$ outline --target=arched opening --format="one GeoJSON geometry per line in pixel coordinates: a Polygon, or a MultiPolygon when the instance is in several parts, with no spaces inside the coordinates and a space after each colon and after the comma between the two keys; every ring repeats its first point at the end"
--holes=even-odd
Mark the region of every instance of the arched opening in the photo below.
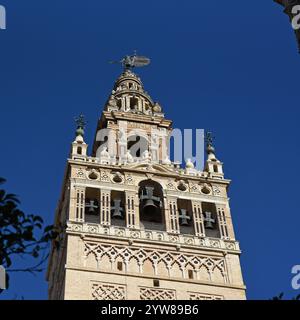
{"type": "Polygon", "coordinates": [[[125,193],[121,191],[112,190],[111,193],[111,225],[125,227],[126,223],[125,224],[126,219],[125,206],[125,193]]]}
{"type": "Polygon", "coordinates": [[[215,173],[218,173],[218,166],[217,165],[213,165],[213,169],[215,173]]]}
{"type": "Polygon", "coordinates": [[[139,158],[143,155],[145,151],[148,151],[149,147],[149,145],[148,140],[144,137],[140,135],[136,134],[136,135],[129,136],[128,139],[127,149],[129,150],[131,155],[135,158],[139,158]]]}
{"type": "Polygon", "coordinates": [[[85,203],[85,222],[91,223],[95,223],[99,224],[100,222],[100,203],[99,205],[100,194],[99,189],[95,188],[86,188],[85,203]]]}
{"type": "Polygon", "coordinates": [[[131,97],[130,100],[130,110],[131,110],[133,111],[138,109],[138,99],[135,97],[131,97]]]}
{"type": "Polygon", "coordinates": [[[140,214],[140,219],[141,227],[145,229],[158,230],[165,230],[165,221],[163,213],[164,212],[163,203],[163,191],[162,186],[158,183],[154,181],[150,180],[145,180],[139,183],[139,189],[140,206],[139,210],[140,214]]]}
{"type": "Polygon", "coordinates": [[[82,155],[82,147],[78,147],[77,150],[77,154],[82,155]]]}
{"type": "Polygon", "coordinates": [[[194,271],[195,270],[191,269],[186,270],[188,271],[188,278],[190,279],[194,279],[194,271]]]}
{"type": "Polygon", "coordinates": [[[117,99],[117,106],[120,111],[122,107],[122,99],[118,98],[120,99],[117,99]]]}
{"type": "Polygon", "coordinates": [[[201,207],[202,205],[203,224],[204,222],[205,232],[206,236],[216,238],[220,238],[220,233],[218,224],[218,220],[216,206],[214,203],[204,202],[202,202],[201,207]]]}
{"type": "Polygon", "coordinates": [[[194,228],[193,217],[192,208],[192,204],[190,200],[184,199],[178,199],[177,203],[179,214],[180,233],[185,234],[195,234],[194,228]]]}
{"type": "Polygon", "coordinates": [[[98,178],[98,174],[95,172],[93,171],[88,175],[89,179],[94,180],[96,180],[98,178]]]}

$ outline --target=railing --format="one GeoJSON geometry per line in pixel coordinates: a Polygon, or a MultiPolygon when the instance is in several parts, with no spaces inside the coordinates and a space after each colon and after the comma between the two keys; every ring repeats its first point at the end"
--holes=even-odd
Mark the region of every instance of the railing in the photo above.
{"type": "Polygon", "coordinates": [[[166,242],[174,244],[207,248],[224,250],[229,251],[240,251],[239,244],[237,241],[214,238],[204,237],[206,238],[197,237],[193,235],[177,234],[170,234],[165,231],[147,230],[141,230],[139,229],[135,230],[124,227],[112,226],[104,226],[97,224],[87,223],[83,223],[68,221],[67,226],[67,232],[83,233],[93,235],[103,235],[116,238],[122,238],[134,240],[144,240],[158,242],[166,242]]]}

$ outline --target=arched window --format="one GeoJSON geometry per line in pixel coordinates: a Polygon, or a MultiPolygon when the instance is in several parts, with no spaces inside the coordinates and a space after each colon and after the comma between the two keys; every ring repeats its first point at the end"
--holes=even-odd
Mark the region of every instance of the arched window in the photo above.
{"type": "Polygon", "coordinates": [[[140,215],[140,219],[141,225],[144,229],[165,230],[165,225],[163,201],[163,191],[162,186],[158,183],[154,181],[150,180],[143,180],[139,185],[140,211],[139,209],[140,215]]]}
{"type": "Polygon", "coordinates": [[[205,229],[205,233],[207,237],[218,238],[220,238],[220,233],[218,221],[217,211],[215,203],[204,202],[203,201],[201,205],[202,207],[202,217],[205,229]]]}
{"type": "Polygon", "coordinates": [[[85,222],[92,223],[100,223],[100,204],[99,202],[100,198],[100,194],[99,189],[95,188],[86,188],[85,201],[85,222]]]}
{"type": "Polygon", "coordinates": [[[111,225],[125,227],[126,225],[125,220],[126,222],[125,202],[125,193],[122,191],[112,190],[111,193],[111,225]]]}
{"type": "Polygon", "coordinates": [[[178,211],[179,217],[180,233],[183,234],[195,234],[193,219],[192,206],[191,200],[183,199],[178,199],[177,204],[178,211]]]}
{"type": "Polygon", "coordinates": [[[131,99],[130,97],[130,110],[134,110],[133,111],[138,109],[138,99],[136,97],[132,97],[131,99]]]}

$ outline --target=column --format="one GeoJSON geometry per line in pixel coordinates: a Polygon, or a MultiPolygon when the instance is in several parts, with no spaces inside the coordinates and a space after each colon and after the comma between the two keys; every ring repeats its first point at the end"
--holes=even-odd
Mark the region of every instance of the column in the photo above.
{"type": "Polygon", "coordinates": [[[159,160],[159,151],[160,135],[160,131],[157,129],[151,129],[150,145],[149,147],[151,154],[152,159],[151,157],[152,162],[153,162],[157,163],[159,160]]]}
{"type": "Polygon", "coordinates": [[[127,122],[125,121],[118,121],[118,125],[119,129],[118,134],[118,142],[117,155],[119,159],[119,162],[120,164],[126,162],[127,150],[127,141],[128,137],[127,136],[127,122]]]}
{"type": "Polygon", "coordinates": [[[69,219],[71,221],[73,221],[84,222],[85,198],[85,187],[83,186],[71,186],[70,204],[69,219]]]}
{"type": "Polygon", "coordinates": [[[167,197],[165,201],[165,212],[166,226],[167,232],[179,234],[180,230],[179,229],[179,222],[177,206],[177,198],[173,197],[167,197]]]}
{"type": "Polygon", "coordinates": [[[230,239],[229,235],[227,222],[226,215],[226,209],[225,205],[216,204],[217,213],[219,229],[221,237],[221,239],[227,240],[230,239]]]}
{"type": "Polygon", "coordinates": [[[193,218],[195,231],[195,235],[199,237],[205,237],[205,229],[203,219],[201,202],[193,201],[192,202],[193,214],[193,218]]]}
{"type": "Polygon", "coordinates": [[[125,203],[126,209],[125,207],[126,213],[126,226],[129,228],[139,229],[139,222],[140,224],[139,215],[139,200],[136,191],[125,191],[125,203]]]}
{"type": "Polygon", "coordinates": [[[111,191],[109,190],[102,190],[101,188],[100,193],[100,224],[102,225],[109,226],[111,222],[111,216],[110,212],[111,210],[110,205],[111,199],[110,201],[111,195],[111,191]]]}

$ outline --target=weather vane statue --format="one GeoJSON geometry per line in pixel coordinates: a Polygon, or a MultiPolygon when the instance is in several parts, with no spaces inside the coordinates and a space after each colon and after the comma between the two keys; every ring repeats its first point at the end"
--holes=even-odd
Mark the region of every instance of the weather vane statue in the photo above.
{"type": "Polygon", "coordinates": [[[138,56],[136,52],[135,50],[133,55],[126,55],[122,60],[118,61],[113,61],[110,63],[121,63],[123,66],[125,71],[126,70],[130,70],[136,67],[142,67],[150,64],[150,59],[144,56],[138,56]]]}
{"type": "Polygon", "coordinates": [[[205,139],[207,146],[213,146],[213,142],[215,138],[216,137],[213,137],[212,133],[213,132],[207,131],[205,135],[205,139]]]}
{"type": "Polygon", "coordinates": [[[79,116],[74,119],[77,126],[76,135],[82,135],[83,137],[84,133],[84,130],[87,123],[83,114],[80,114],[79,116]]]}

